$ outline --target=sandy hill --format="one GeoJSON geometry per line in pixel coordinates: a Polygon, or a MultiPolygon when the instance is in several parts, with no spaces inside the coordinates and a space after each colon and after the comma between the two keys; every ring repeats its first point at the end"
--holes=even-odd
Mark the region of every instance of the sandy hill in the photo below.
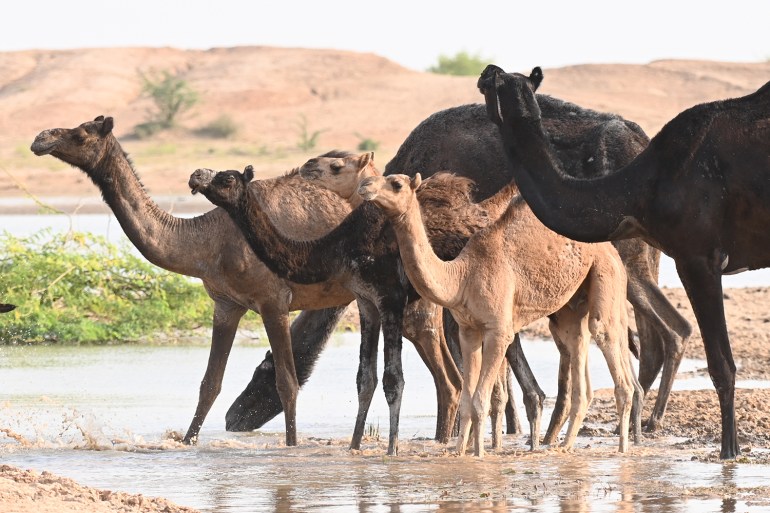
{"type": "MultiPolygon", "coordinates": [[[[115,116],[117,134],[153,195],[186,194],[186,179],[196,167],[239,168],[251,162],[262,176],[273,176],[303,162],[307,157],[334,148],[354,150],[363,137],[378,142],[377,160],[382,168],[414,126],[433,112],[452,106],[481,101],[473,77],[444,76],[410,70],[377,55],[342,51],[255,47],[235,47],[203,51],[166,48],[91,49],[64,51],[29,51],[0,53],[0,170],[5,176],[0,182],[0,197],[23,196],[20,186],[42,196],[98,196],[97,191],[84,176],[48,157],[36,158],[27,149],[37,133],[46,128],[71,127],[101,114],[115,116]],[[135,125],[145,120],[150,101],[142,96],[139,71],[176,70],[200,93],[200,101],[182,121],[180,130],[141,142],[128,137],[135,125]],[[234,139],[225,141],[197,138],[193,132],[224,113],[240,128],[234,139]],[[297,151],[303,118],[308,132],[321,131],[316,148],[308,152],[297,151]]],[[[599,110],[615,112],[639,123],[652,136],[665,122],[682,110],[697,103],[749,93],[770,79],[770,63],[732,63],[697,61],[658,61],[643,65],[580,65],[546,70],[541,92],[599,110]]]]}

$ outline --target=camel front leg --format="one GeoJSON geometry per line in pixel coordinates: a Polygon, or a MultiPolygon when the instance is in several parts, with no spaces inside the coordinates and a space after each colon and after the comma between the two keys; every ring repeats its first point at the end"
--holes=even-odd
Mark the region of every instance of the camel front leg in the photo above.
{"type": "Polygon", "coordinates": [[[490,411],[492,390],[499,378],[501,366],[505,363],[505,353],[510,342],[513,338],[514,332],[503,332],[496,330],[488,330],[484,335],[481,366],[478,380],[472,398],[472,418],[474,429],[474,451],[476,456],[481,458],[485,455],[484,442],[484,426],[485,420],[490,411]]]}
{"type": "Polygon", "coordinates": [[[198,403],[194,417],[183,440],[187,444],[195,443],[199,434],[202,425],[216,398],[221,390],[222,380],[239,322],[247,310],[242,307],[216,300],[214,311],[212,337],[210,352],[206,370],[200,386],[198,403]]]}
{"type": "Polygon", "coordinates": [[[295,368],[290,335],[290,327],[288,310],[269,307],[263,307],[261,311],[263,322],[270,344],[276,371],[276,387],[283,407],[285,420],[285,438],[287,446],[295,446],[297,442],[296,409],[296,404],[299,386],[295,368]]]}
{"type": "Polygon", "coordinates": [[[719,398],[721,414],[722,431],[720,459],[734,459],[739,453],[737,438],[734,405],[736,367],[733,358],[726,326],[721,279],[717,258],[694,257],[689,259],[675,258],[676,267],[694,311],[701,333],[707,358],[709,373],[719,398]]]}
{"type": "Polygon", "coordinates": [[[409,304],[405,310],[403,335],[413,342],[419,355],[431,374],[436,388],[437,400],[437,413],[435,439],[441,443],[447,443],[456,419],[462,385],[462,377],[453,359],[444,336],[442,308],[423,299],[420,299],[409,304]]]}
{"type": "Polygon", "coordinates": [[[392,456],[398,454],[398,439],[401,403],[403,398],[404,382],[402,362],[402,319],[403,305],[397,308],[387,309],[382,313],[383,321],[384,354],[383,389],[389,408],[390,418],[388,450],[387,454],[392,456]]]}
{"type": "MultiPolygon", "coordinates": [[[[465,454],[472,424],[472,415],[473,411],[472,398],[475,392],[479,377],[482,359],[482,336],[480,331],[469,327],[459,326],[459,334],[463,365],[463,382],[459,410],[460,424],[457,445],[457,453],[461,456],[465,454]]],[[[483,426],[473,426],[476,431],[483,430],[483,426]]]]}
{"type": "Polygon", "coordinates": [[[377,359],[380,328],[380,315],[374,304],[367,300],[361,298],[357,301],[359,308],[359,315],[361,330],[361,341],[359,355],[359,364],[356,381],[358,396],[358,410],[353,434],[350,445],[350,449],[359,450],[363,436],[367,415],[377,384],[377,359]]]}

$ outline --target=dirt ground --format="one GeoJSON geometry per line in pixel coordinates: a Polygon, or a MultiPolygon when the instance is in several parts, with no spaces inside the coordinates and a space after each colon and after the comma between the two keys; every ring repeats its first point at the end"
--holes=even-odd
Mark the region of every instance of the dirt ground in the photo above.
{"type": "MultiPolygon", "coordinates": [[[[0,160],[0,200],[39,197],[45,204],[62,205],[63,211],[88,211],[84,203],[103,210],[97,190],[81,172],[55,162],[51,157],[37,158],[28,153],[29,144],[40,130],[60,126],[71,127],[101,114],[116,115],[116,133],[130,153],[151,194],[187,196],[186,178],[196,167],[231,168],[253,163],[262,177],[274,176],[304,162],[308,154],[285,149],[296,142],[299,115],[310,121],[310,130],[322,130],[321,145],[312,155],[333,148],[354,149],[361,135],[379,141],[378,164],[383,167],[412,128],[433,111],[480,100],[473,77],[444,77],[404,69],[375,55],[344,52],[259,48],[192,51],[169,49],[129,49],[0,53],[0,160]],[[207,99],[187,122],[187,131],[167,134],[152,142],[129,139],[130,127],[141,121],[148,104],[140,95],[140,83],[133,70],[147,67],[185,69],[187,78],[207,99]],[[236,141],[203,141],[190,134],[192,130],[225,111],[240,127],[236,141]],[[95,74],[101,78],[97,85],[90,80],[95,74]]],[[[704,101],[748,94],[770,78],[770,63],[662,61],[643,65],[589,65],[546,70],[543,92],[593,108],[618,113],[635,120],[652,136],[671,117],[685,108],[704,101]]],[[[193,510],[158,499],[88,488],[64,477],[2,465],[0,469],[0,512],[188,512],[193,510]]],[[[770,380],[770,288],[725,289],[725,307],[739,379],[770,380]]],[[[712,449],[693,456],[704,461],[716,460],[720,428],[718,403],[714,390],[673,392],[661,430],[646,436],[654,442],[650,450],[665,454],[666,446],[655,447],[654,441],[675,437],[688,447],[712,449]]],[[[770,389],[741,389],[735,394],[739,441],[744,452],[739,461],[768,464],[767,452],[753,450],[770,447],[770,389]]],[[[611,391],[598,391],[586,421],[585,436],[609,436],[606,426],[615,420],[611,391]]],[[[667,297],[695,325],[690,307],[682,289],[663,289],[667,297]]],[[[39,211],[40,206],[31,200],[21,206],[0,201],[0,221],[2,214],[39,211]]],[[[690,358],[705,358],[697,328],[685,355],[690,358]]],[[[602,448],[582,447],[573,457],[603,455],[602,448]]],[[[463,500],[466,489],[447,489],[445,500],[463,500]]],[[[530,336],[548,335],[544,321],[527,329],[530,336]]],[[[422,454],[405,450],[405,457],[423,458],[422,454]]],[[[654,393],[645,401],[648,410],[654,402],[654,393]]],[[[548,485],[559,491],[559,480],[548,485]]]]}

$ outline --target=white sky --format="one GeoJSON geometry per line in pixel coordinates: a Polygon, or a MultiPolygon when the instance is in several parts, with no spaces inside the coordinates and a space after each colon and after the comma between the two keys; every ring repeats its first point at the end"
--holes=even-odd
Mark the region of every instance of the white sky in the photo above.
{"type": "Polygon", "coordinates": [[[341,0],[286,1],[232,0],[43,0],[31,1],[5,0],[0,25],[0,51],[125,46],[167,46],[198,49],[250,45],[341,49],[378,54],[413,69],[422,70],[436,63],[440,54],[451,56],[464,50],[511,70],[528,69],[535,65],[551,67],[585,63],[644,63],[663,58],[685,58],[752,62],[770,59],[770,0],[640,0],[633,2],[618,0],[494,0],[463,2],[455,0],[388,0],[376,2],[341,0]]]}

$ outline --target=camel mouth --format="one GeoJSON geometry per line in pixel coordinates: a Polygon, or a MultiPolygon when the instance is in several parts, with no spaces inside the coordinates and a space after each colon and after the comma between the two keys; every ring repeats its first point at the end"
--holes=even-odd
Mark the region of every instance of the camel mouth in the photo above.
{"type": "Polygon", "coordinates": [[[200,192],[202,193],[210,183],[215,171],[209,169],[201,168],[193,172],[189,178],[188,185],[191,190],[191,194],[194,195],[200,192]]]}
{"type": "Polygon", "coordinates": [[[56,146],[56,140],[50,137],[47,132],[43,132],[36,137],[30,148],[33,153],[37,156],[47,155],[53,152],[56,146]]]}

